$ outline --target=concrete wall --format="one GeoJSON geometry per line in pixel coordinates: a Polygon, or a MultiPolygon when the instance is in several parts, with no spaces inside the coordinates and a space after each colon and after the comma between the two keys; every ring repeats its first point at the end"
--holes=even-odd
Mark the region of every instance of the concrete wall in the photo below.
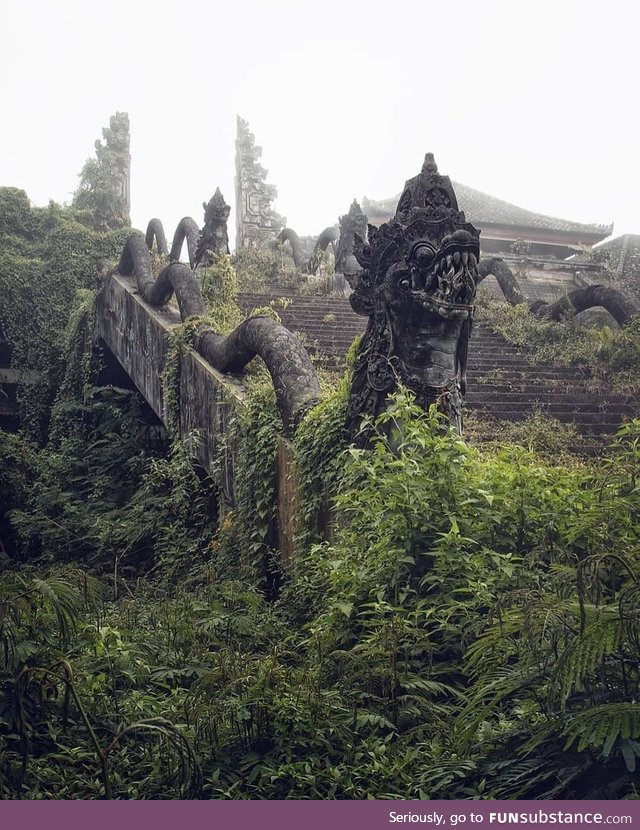
{"type": "MultiPolygon", "coordinates": [[[[133,279],[113,275],[98,297],[95,319],[95,338],[102,341],[118,361],[161,421],[167,426],[167,414],[162,385],[162,376],[166,366],[169,344],[167,334],[181,322],[178,310],[168,306],[160,310],[148,305],[137,294],[133,279]]],[[[194,448],[194,458],[210,473],[216,473],[216,479],[220,480],[225,497],[230,504],[234,503],[233,469],[235,453],[232,425],[246,399],[246,391],[240,382],[217,371],[191,349],[184,349],[180,364],[180,426],[183,436],[198,430],[200,441],[194,448]]],[[[285,517],[289,508],[282,506],[285,517]]]]}

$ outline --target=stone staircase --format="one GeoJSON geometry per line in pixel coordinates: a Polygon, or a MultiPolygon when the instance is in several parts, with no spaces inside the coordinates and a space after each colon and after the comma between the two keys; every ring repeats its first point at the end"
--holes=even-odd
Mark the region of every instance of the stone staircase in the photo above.
{"type": "MultiPolygon", "coordinates": [[[[525,350],[509,343],[483,325],[481,319],[476,322],[469,349],[468,380],[466,407],[472,419],[494,419],[498,421],[523,421],[538,411],[577,428],[580,438],[570,449],[583,454],[597,454],[624,421],[640,414],[640,400],[633,396],[616,393],[592,377],[590,370],[580,367],[562,367],[549,364],[532,363],[525,350]]],[[[273,288],[270,292],[240,295],[239,303],[248,312],[255,307],[273,304],[285,325],[298,334],[318,365],[328,369],[342,369],[344,357],[354,338],[365,330],[366,320],[353,312],[348,300],[300,295],[288,289],[273,288]],[[282,298],[286,307],[278,305],[278,298],[282,298]]]]}

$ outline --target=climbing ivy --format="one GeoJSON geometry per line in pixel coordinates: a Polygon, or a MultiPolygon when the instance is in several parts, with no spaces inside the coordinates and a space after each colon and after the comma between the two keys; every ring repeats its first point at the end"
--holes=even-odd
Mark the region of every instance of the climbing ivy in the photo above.
{"type": "Polygon", "coordinates": [[[238,286],[238,279],[230,256],[226,254],[217,254],[214,263],[209,267],[199,272],[202,294],[208,306],[211,326],[217,332],[227,334],[233,330],[243,318],[242,314],[237,304],[238,286]]]}
{"type": "Polygon", "coordinates": [[[316,542],[327,532],[329,520],[328,513],[332,498],[336,492],[342,466],[341,457],[347,445],[347,437],[345,427],[349,385],[349,377],[345,376],[334,390],[330,391],[325,397],[307,416],[297,431],[294,444],[296,469],[299,479],[300,508],[298,514],[298,535],[297,546],[304,551],[311,543],[316,542]]]}
{"type": "Polygon", "coordinates": [[[0,307],[0,338],[11,349],[11,366],[23,372],[20,387],[20,404],[22,424],[32,437],[41,442],[46,438],[51,407],[63,378],[65,343],[62,335],[75,303],[77,290],[94,288],[97,278],[97,264],[100,260],[118,257],[127,232],[97,233],[85,224],[87,213],[61,207],[52,203],[46,208],[32,208],[25,193],[14,188],[0,188],[0,293],[4,299],[0,307]]]}
{"type": "MultiPolygon", "coordinates": [[[[56,298],[57,318],[48,320],[58,373],[48,445],[0,432],[2,561],[0,593],[0,795],[9,798],[506,798],[633,797],[640,744],[638,645],[640,641],[638,595],[640,423],[627,425],[606,458],[579,467],[547,462],[526,448],[498,445],[479,452],[446,427],[434,409],[424,413],[407,390],[401,388],[374,424],[367,449],[349,447],[344,436],[348,375],[306,416],[294,440],[299,492],[297,548],[294,566],[281,574],[276,553],[275,459],[282,437],[273,391],[263,368],[247,372],[247,405],[236,409],[210,478],[200,475],[191,464],[194,436],[167,436],[146,421],[137,393],[92,386],[91,285],[77,283],[98,242],[78,215],[46,209],[39,214],[14,192],[5,195],[4,228],[21,221],[21,233],[6,232],[14,264],[4,274],[15,304],[28,285],[26,260],[56,271],[58,245],[72,251],[66,313],[56,298]],[[221,495],[229,458],[233,459],[235,493],[227,505],[221,495]],[[389,424],[402,425],[389,443],[389,424]]],[[[180,356],[206,325],[231,326],[232,317],[213,317],[231,300],[229,262],[222,259],[206,290],[219,299],[209,318],[187,320],[175,333],[164,386],[170,410],[176,414],[180,356]]],[[[30,319],[7,317],[17,352],[30,319]]]]}
{"type": "Polygon", "coordinates": [[[234,437],[234,444],[237,449],[237,457],[234,468],[236,503],[235,517],[236,535],[247,562],[266,586],[271,586],[278,579],[276,473],[276,459],[280,437],[282,433],[282,423],[277,409],[272,385],[264,379],[251,383],[249,399],[239,414],[238,435],[234,437]]]}

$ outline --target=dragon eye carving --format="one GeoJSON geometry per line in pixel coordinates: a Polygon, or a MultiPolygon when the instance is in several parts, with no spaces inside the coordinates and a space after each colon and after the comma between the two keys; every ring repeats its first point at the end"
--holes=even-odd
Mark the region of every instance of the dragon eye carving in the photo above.
{"type": "Polygon", "coordinates": [[[418,266],[420,268],[429,268],[433,263],[436,252],[433,246],[424,242],[419,242],[414,247],[410,255],[410,259],[414,261],[418,266]]]}

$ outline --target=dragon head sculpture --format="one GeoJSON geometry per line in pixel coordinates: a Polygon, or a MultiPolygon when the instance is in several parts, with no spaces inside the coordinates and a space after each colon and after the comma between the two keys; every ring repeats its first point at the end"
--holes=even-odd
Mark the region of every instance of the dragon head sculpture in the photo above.
{"type": "Polygon", "coordinates": [[[209,203],[203,202],[203,207],[205,211],[204,224],[197,241],[195,256],[195,266],[207,267],[211,265],[215,256],[220,253],[229,254],[227,223],[230,213],[230,207],[225,201],[218,187],[209,203]]]}
{"type": "Polygon", "coordinates": [[[378,228],[370,226],[368,244],[359,234],[355,234],[354,255],[362,270],[351,280],[354,290],[350,297],[351,306],[357,313],[369,318],[367,329],[357,353],[348,409],[348,429],[355,439],[363,415],[375,416],[383,410],[388,396],[400,382],[412,390],[423,407],[437,403],[460,433],[462,426],[462,397],[464,393],[468,342],[472,326],[479,254],[479,231],[467,222],[457,203],[449,178],[439,174],[432,154],[427,154],[420,174],[407,182],[393,218],[378,228]]]}
{"type": "Polygon", "coordinates": [[[363,240],[367,237],[367,218],[363,213],[358,202],[354,199],[347,214],[339,217],[339,238],[335,258],[335,272],[349,276],[356,273],[360,270],[358,263],[354,256],[354,242],[356,234],[363,240]]]}

